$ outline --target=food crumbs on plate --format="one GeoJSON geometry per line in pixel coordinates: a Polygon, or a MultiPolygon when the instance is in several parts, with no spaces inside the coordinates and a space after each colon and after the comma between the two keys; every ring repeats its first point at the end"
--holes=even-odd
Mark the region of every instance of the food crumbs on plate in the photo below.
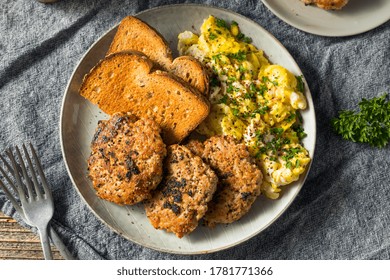
{"type": "Polygon", "coordinates": [[[304,83],[301,76],[295,76],[282,66],[271,64],[264,55],[263,51],[256,48],[252,43],[252,39],[241,32],[238,23],[233,21],[229,23],[213,16],[209,16],[202,24],[199,35],[189,31],[178,34],[178,48],[180,55],[191,55],[203,63],[210,75],[210,94],[209,99],[212,105],[210,114],[202,124],[197,128],[197,132],[208,137],[215,135],[229,135],[246,144],[250,152],[263,172],[264,179],[260,190],[269,198],[278,199],[281,190],[280,186],[286,185],[298,180],[300,175],[304,172],[310,161],[309,153],[303,146],[301,141],[306,135],[303,129],[300,111],[306,109],[307,103],[304,94],[304,83]]]}

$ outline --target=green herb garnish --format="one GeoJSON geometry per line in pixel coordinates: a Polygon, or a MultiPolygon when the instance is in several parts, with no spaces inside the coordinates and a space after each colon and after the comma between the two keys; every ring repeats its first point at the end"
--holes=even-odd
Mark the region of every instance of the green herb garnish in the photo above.
{"type": "Polygon", "coordinates": [[[221,59],[221,54],[216,54],[218,55],[213,55],[212,58],[213,61],[216,61],[221,59]]]}
{"type": "Polygon", "coordinates": [[[234,90],[234,86],[232,84],[228,84],[226,90],[227,93],[232,93],[234,90]]]}
{"type": "Polygon", "coordinates": [[[217,38],[217,34],[216,36],[215,34],[210,32],[209,37],[210,40],[213,40],[217,38]]]}
{"type": "Polygon", "coordinates": [[[230,59],[234,59],[238,61],[244,61],[246,58],[246,54],[245,52],[240,50],[236,53],[232,53],[227,55],[230,59]]]}
{"type": "Polygon", "coordinates": [[[255,94],[252,92],[248,92],[244,94],[244,98],[247,99],[251,99],[255,97],[255,94]]]}
{"type": "Polygon", "coordinates": [[[264,94],[268,89],[266,86],[267,85],[262,84],[262,86],[261,84],[258,92],[259,95],[263,96],[264,94]]]}
{"type": "Polygon", "coordinates": [[[250,91],[255,92],[257,91],[257,89],[254,83],[251,83],[249,87],[250,91]]]}
{"type": "Polygon", "coordinates": [[[221,28],[228,28],[228,27],[227,23],[223,20],[218,18],[216,18],[216,25],[221,28]]]}
{"type": "Polygon", "coordinates": [[[238,116],[240,111],[238,111],[240,110],[236,108],[232,108],[232,111],[233,115],[237,117],[238,116]]]}
{"type": "Polygon", "coordinates": [[[300,76],[296,76],[297,82],[297,90],[300,92],[304,93],[304,86],[303,77],[302,75],[300,76]]]}
{"type": "Polygon", "coordinates": [[[245,36],[246,35],[240,32],[236,37],[238,40],[243,42],[246,43],[250,44],[252,42],[252,38],[245,36]]]}
{"type": "Polygon", "coordinates": [[[387,145],[390,138],[390,102],[385,100],[387,100],[388,94],[384,93],[382,96],[370,99],[362,99],[358,104],[361,112],[356,112],[348,110],[344,110],[340,112],[338,117],[331,120],[332,125],[336,133],[340,134],[344,139],[361,143],[366,143],[374,147],[383,147],[387,145]]]}
{"type": "MultiPolygon", "coordinates": [[[[297,136],[299,140],[301,140],[307,136],[307,135],[304,130],[302,126],[300,124],[296,124],[292,126],[293,131],[295,131],[297,136]]],[[[300,116],[299,114],[296,115],[300,116]]]]}
{"type": "Polygon", "coordinates": [[[210,86],[212,87],[219,86],[220,84],[220,83],[217,77],[214,76],[210,78],[210,86]]]}
{"type": "Polygon", "coordinates": [[[220,104],[227,104],[228,100],[228,96],[226,95],[225,95],[217,102],[220,104]]]}
{"type": "Polygon", "coordinates": [[[287,118],[286,121],[289,122],[293,121],[296,117],[296,115],[295,114],[290,112],[290,114],[287,118]]]}
{"type": "Polygon", "coordinates": [[[246,68],[241,65],[240,65],[238,70],[239,70],[240,73],[244,73],[246,70],[246,68]]]}
{"type": "Polygon", "coordinates": [[[273,134],[279,136],[284,132],[284,129],[282,128],[275,127],[270,129],[271,134],[273,134]]]}
{"type": "Polygon", "coordinates": [[[264,107],[259,107],[255,109],[252,113],[252,117],[255,117],[257,113],[258,114],[263,115],[269,110],[269,107],[267,106],[262,106],[264,107]]]}

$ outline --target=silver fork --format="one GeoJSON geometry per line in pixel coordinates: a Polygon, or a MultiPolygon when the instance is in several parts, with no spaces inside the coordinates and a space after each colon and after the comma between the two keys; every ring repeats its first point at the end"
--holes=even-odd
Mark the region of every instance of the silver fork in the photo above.
{"type": "MultiPolygon", "coordinates": [[[[70,252],[56,232],[49,223],[49,236],[52,241],[63,257],[67,260],[74,260],[76,259],[70,252]]],[[[5,194],[11,202],[16,211],[24,222],[31,226],[34,226],[28,222],[23,210],[20,206],[18,202],[1,180],[0,181],[0,186],[3,190],[5,194]]],[[[12,181],[8,176],[4,170],[0,167],[0,171],[3,175],[3,176],[7,181],[12,188],[14,192],[18,192],[17,191],[12,181]]],[[[10,174],[14,174],[15,172],[6,160],[5,160],[1,154],[0,157],[4,164],[7,168],[10,174]]],[[[18,172],[22,172],[19,167],[18,172]]]]}
{"type": "MultiPolygon", "coordinates": [[[[52,254],[49,242],[47,229],[54,212],[54,206],[52,196],[45,177],[43,173],[42,168],[35,151],[32,145],[30,143],[30,147],[35,164],[40,180],[41,184],[38,183],[38,177],[33,164],[25,146],[22,147],[24,152],[28,167],[27,171],[26,164],[25,166],[22,156],[18,147],[15,148],[19,163],[17,163],[11,150],[6,151],[12,165],[12,170],[7,166],[10,172],[13,173],[16,180],[16,185],[12,183],[12,181],[6,174],[2,168],[0,167],[1,172],[11,186],[17,190],[21,204],[21,208],[14,198],[10,199],[18,212],[22,212],[28,224],[37,227],[40,237],[45,259],[52,259],[52,254]],[[28,175],[28,169],[31,176],[31,179],[28,175]],[[22,174],[18,174],[20,169],[22,174]]],[[[13,197],[7,189],[2,182],[1,185],[8,196],[13,197]]],[[[4,162],[6,161],[2,158],[4,162]]]]}

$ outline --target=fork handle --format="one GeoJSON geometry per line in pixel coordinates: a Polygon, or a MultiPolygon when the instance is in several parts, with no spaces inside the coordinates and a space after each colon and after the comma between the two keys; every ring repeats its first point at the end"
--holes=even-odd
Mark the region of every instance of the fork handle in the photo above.
{"type": "Polygon", "coordinates": [[[49,225],[49,234],[50,238],[56,247],[59,251],[62,256],[63,257],[67,260],[74,260],[77,259],[73,257],[73,256],[66,247],[61,239],[53,228],[53,227],[49,225]]]}
{"type": "Polygon", "coordinates": [[[38,227],[38,231],[40,236],[43,252],[44,256],[46,260],[52,260],[53,258],[50,246],[50,244],[47,229],[49,228],[47,227],[38,227]]]}

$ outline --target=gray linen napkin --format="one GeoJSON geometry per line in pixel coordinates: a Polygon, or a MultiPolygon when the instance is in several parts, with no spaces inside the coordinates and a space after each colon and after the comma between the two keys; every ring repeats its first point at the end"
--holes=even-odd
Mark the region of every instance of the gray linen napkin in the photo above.
{"type": "MultiPolygon", "coordinates": [[[[390,22],[363,34],[341,38],[329,38],[308,34],[292,27],[277,18],[259,1],[145,1],[61,0],[54,4],[46,5],[36,1],[12,0],[2,0],[0,4],[0,124],[0,151],[4,151],[8,146],[32,140],[37,146],[49,181],[53,188],[56,208],[53,225],[73,253],[81,259],[390,259],[390,239],[390,146],[380,150],[364,145],[345,141],[331,131],[330,120],[340,109],[353,109],[361,98],[370,98],[390,90],[390,22]],[[302,69],[312,92],[317,118],[317,139],[316,152],[311,170],[303,189],[287,211],[272,225],[259,235],[236,247],[222,252],[204,255],[185,256],[162,253],[139,246],[110,231],[94,216],[75,191],[67,174],[60,150],[59,129],[60,105],[66,84],[79,60],[92,43],[124,17],[161,4],[189,3],[202,3],[230,9],[254,20],[274,35],[289,51],[302,69]]],[[[0,210],[20,221],[20,219],[4,195],[0,190],[0,210]]]]}

